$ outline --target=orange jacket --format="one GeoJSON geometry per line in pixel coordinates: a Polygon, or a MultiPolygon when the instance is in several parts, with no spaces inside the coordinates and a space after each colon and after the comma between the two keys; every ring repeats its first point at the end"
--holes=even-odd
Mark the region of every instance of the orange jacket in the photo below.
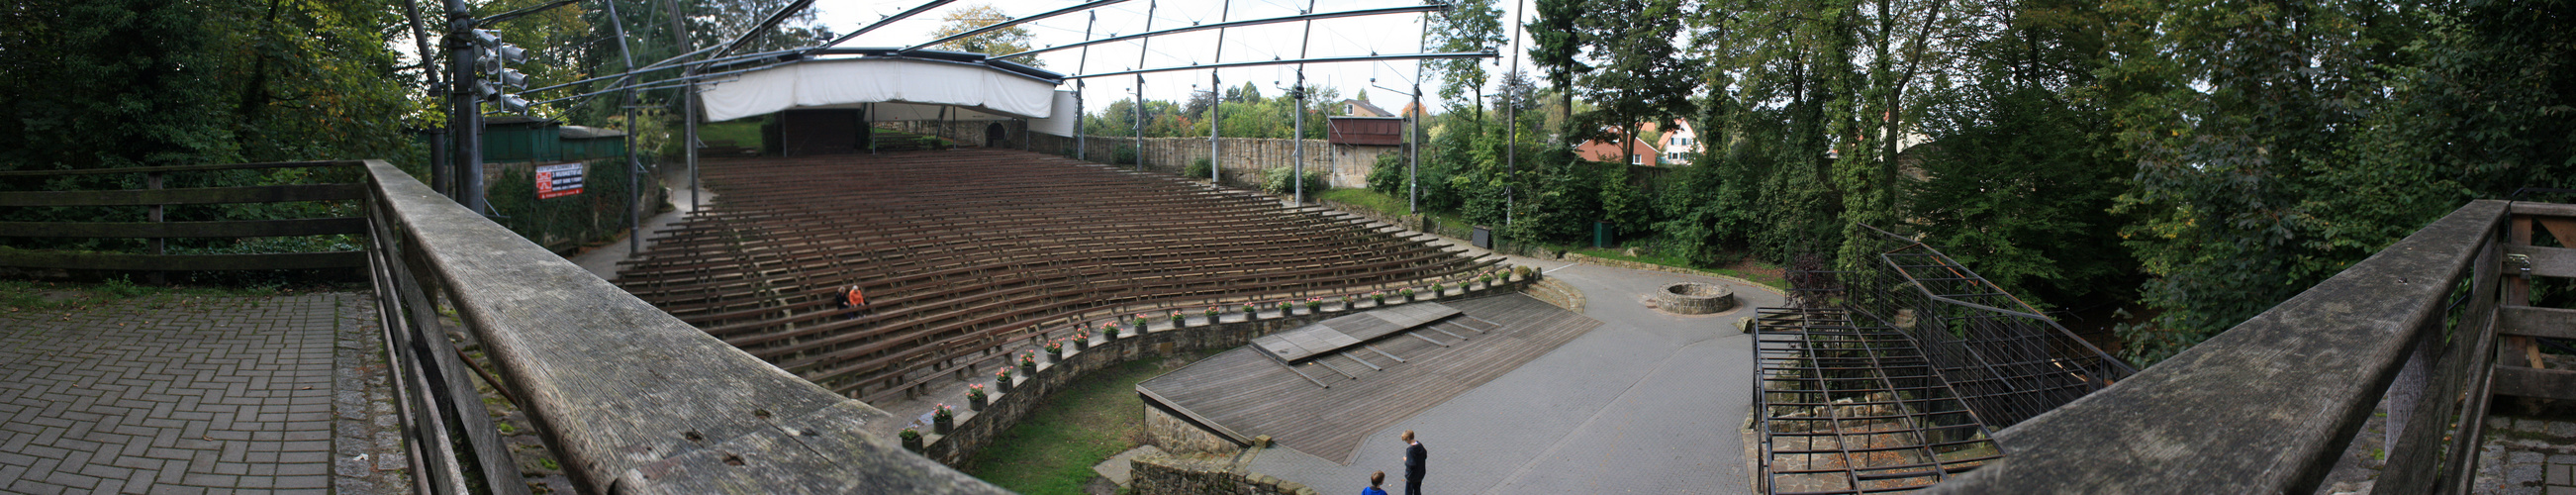
{"type": "Polygon", "coordinates": [[[846,299],[849,305],[854,306],[865,306],[865,299],[863,291],[864,290],[854,287],[846,294],[846,299]]]}

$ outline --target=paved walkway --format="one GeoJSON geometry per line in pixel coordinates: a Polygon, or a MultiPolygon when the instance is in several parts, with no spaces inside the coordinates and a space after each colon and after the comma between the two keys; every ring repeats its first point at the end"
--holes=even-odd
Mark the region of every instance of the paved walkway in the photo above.
{"type": "Polygon", "coordinates": [[[2490,416],[2484,422],[2487,428],[2478,461],[2479,465],[2472,493],[2503,495],[2576,495],[2576,422],[2562,418],[2544,419],[2490,416]]]}
{"type": "Polygon", "coordinates": [[[1252,464],[1253,471],[1307,484],[1325,493],[1357,493],[1374,470],[1402,477],[1402,431],[1414,430],[1432,454],[1424,491],[1436,494],[1491,493],[1745,493],[1740,429],[1750,404],[1751,342],[1732,325],[1753,307],[1781,305],[1775,293],[1704,277],[1517,258],[1512,262],[1545,267],[1549,274],[1586,292],[1587,314],[1605,325],[1477,389],[1369,436],[1349,466],[1285,449],[1265,450],[1252,464]],[[1681,280],[1726,284],[1739,296],[1739,309],[1722,315],[1672,316],[1643,306],[1642,296],[1681,280]]]}
{"type": "Polygon", "coordinates": [[[15,493],[332,493],[407,493],[409,460],[403,456],[370,298],[360,294],[316,294],[286,297],[195,297],[149,296],[109,306],[67,311],[0,314],[0,491],[15,493]]]}

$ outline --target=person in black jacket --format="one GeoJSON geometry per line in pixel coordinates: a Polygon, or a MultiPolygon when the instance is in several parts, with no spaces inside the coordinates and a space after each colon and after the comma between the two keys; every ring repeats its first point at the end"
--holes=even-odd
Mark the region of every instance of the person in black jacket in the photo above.
{"type": "Polygon", "coordinates": [[[1406,430],[1401,435],[1401,439],[1409,444],[1405,456],[1406,481],[1405,486],[1407,495],[1420,495],[1422,481],[1426,473],[1427,451],[1423,445],[1415,439],[1415,433],[1411,430],[1406,430]]]}

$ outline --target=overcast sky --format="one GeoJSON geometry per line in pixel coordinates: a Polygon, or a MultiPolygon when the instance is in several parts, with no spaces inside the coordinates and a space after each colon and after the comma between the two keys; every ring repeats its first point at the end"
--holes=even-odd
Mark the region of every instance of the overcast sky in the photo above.
{"type": "MultiPolygon", "coordinates": [[[[1425,52],[1419,47],[1423,19],[1430,14],[1393,14],[1314,21],[1309,36],[1305,23],[1285,23],[1223,30],[1221,47],[1217,30],[1154,37],[1148,42],[1129,41],[1091,46],[1059,51],[1038,55],[1045,69],[1068,74],[1097,73],[1227,62],[1425,52]],[[1300,58],[1300,38],[1308,40],[1300,58]]],[[[1084,41],[1087,23],[1093,39],[1190,25],[1297,15],[1309,2],[1294,0],[1132,0],[1091,11],[1097,14],[1096,22],[1079,12],[1023,24],[1034,37],[1033,49],[1084,41]]],[[[1417,67],[1410,61],[1311,64],[1304,69],[1309,82],[1338,88],[1346,99],[1367,88],[1371,101],[1391,111],[1401,107],[1407,97],[1370,86],[1371,77],[1381,86],[1409,92],[1417,67]]],[[[1016,18],[1081,4],[1075,0],[964,0],[899,22],[844,43],[843,47],[903,47],[929,40],[946,12],[977,5],[992,5],[1016,18]]],[[[819,22],[843,34],[924,3],[920,0],[820,0],[814,5],[819,22]]],[[[1235,88],[1248,81],[1260,86],[1264,95],[1277,96],[1294,80],[1295,66],[1229,68],[1217,71],[1223,85],[1235,88]]],[[[1204,90],[1209,83],[1208,70],[1193,70],[1145,75],[1146,98],[1181,101],[1195,85],[1204,90]]],[[[1128,97],[1135,83],[1133,75],[1089,79],[1085,97],[1094,104],[1128,97]]],[[[1414,0],[1312,0],[1312,12],[1336,12],[1406,5],[1414,0]]],[[[1425,104],[1438,112],[1436,80],[1424,82],[1425,104]]],[[[1502,0],[1503,23],[1514,24],[1513,10],[1526,0],[1502,0]]],[[[1510,57],[1488,62],[1497,77],[1511,66],[1510,57]]],[[[1497,47],[1506,57],[1525,50],[1497,47]]],[[[1523,60],[1522,70],[1536,72],[1523,60]]]]}

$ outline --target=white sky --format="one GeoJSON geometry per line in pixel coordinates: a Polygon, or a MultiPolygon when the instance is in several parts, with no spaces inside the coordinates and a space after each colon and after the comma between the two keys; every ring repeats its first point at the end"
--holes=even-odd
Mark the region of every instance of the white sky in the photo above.
{"type": "MultiPolygon", "coordinates": [[[[1305,23],[1286,23],[1223,30],[1222,47],[1216,30],[1153,37],[1150,42],[1127,41],[1090,46],[1087,61],[1081,47],[1038,55],[1047,70],[1068,74],[1097,73],[1227,62],[1426,52],[1419,46],[1423,18],[1429,14],[1393,14],[1314,21],[1308,38],[1305,23]],[[1299,56],[1301,36],[1310,40],[1304,58],[1299,56]]],[[[1295,15],[1307,7],[1308,0],[1131,0],[1095,10],[1098,22],[1091,27],[1092,39],[1146,32],[1149,3],[1152,31],[1229,19],[1235,21],[1295,15]]],[[[1409,92],[1417,68],[1411,60],[1307,65],[1305,73],[1311,83],[1336,87],[1346,99],[1366,88],[1377,105],[1392,112],[1403,105],[1407,97],[1369,85],[1372,77],[1381,86],[1409,92]]],[[[844,43],[841,47],[896,47],[928,41],[944,13],[975,5],[992,5],[1016,18],[1081,4],[1079,0],[963,0],[889,25],[844,43]]],[[[817,20],[837,33],[846,33],[924,3],[920,0],[818,0],[817,20]]],[[[1033,36],[1033,49],[1084,41],[1086,14],[1078,12],[1024,24],[1033,36]]],[[[1295,65],[1221,69],[1222,84],[1233,88],[1252,81],[1267,96],[1278,96],[1294,81],[1295,65]]],[[[1160,100],[1183,100],[1194,84],[1203,90],[1208,84],[1208,70],[1145,74],[1146,98],[1160,100]]],[[[1086,97],[1094,107],[1129,96],[1136,79],[1131,75],[1088,79],[1086,97]]],[[[1335,12],[1409,5],[1416,0],[1312,0],[1313,12],[1335,12]]],[[[1489,60],[1489,72],[1496,77],[1510,68],[1516,48],[1496,47],[1506,58],[1489,60]]],[[[1425,105],[1438,113],[1436,78],[1424,82],[1425,105]]],[[[1527,0],[1501,0],[1504,24],[1514,25],[1514,9],[1527,0]]],[[[1536,72],[1523,60],[1522,70],[1536,72]]]]}

